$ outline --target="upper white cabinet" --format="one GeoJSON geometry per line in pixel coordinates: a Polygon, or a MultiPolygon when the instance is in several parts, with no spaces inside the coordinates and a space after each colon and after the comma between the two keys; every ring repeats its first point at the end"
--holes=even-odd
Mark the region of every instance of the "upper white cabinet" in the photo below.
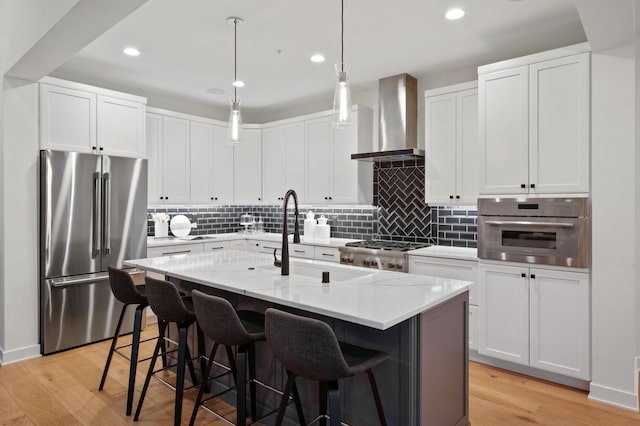
{"type": "Polygon", "coordinates": [[[201,204],[233,204],[234,190],[233,181],[234,159],[233,146],[226,142],[226,127],[195,121],[190,121],[191,129],[190,146],[191,150],[190,154],[191,158],[189,168],[190,173],[191,191],[190,202],[201,204]]]}
{"type": "Polygon", "coordinates": [[[477,166],[478,100],[477,81],[425,91],[425,197],[427,203],[439,205],[467,205],[476,203],[478,191],[477,176],[477,166]]]}
{"type": "Polygon", "coordinates": [[[239,204],[258,204],[262,202],[262,131],[258,128],[244,128],[242,142],[238,145],[234,147],[234,203],[239,204]]]}
{"type": "Polygon", "coordinates": [[[590,64],[588,46],[583,44],[490,65],[479,67],[479,104],[480,194],[486,195],[515,194],[546,194],[589,193],[590,64]]]}
{"type": "Polygon", "coordinates": [[[181,118],[166,116],[155,113],[146,113],[147,131],[146,137],[148,160],[148,204],[172,204],[189,202],[190,186],[189,166],[190,160],[190,128],[189,121],[181,118]]]}
{"type": "Polygon", "coordinates": [[[40,84],[40,144],[42,149],[48,149],[106,154],[118,156],[145,157],[145,98],[52,78],[44,78],[40,84]]]}
{"type": "Polygon", "coordinates": [[[298,194],[300,203],[304,199],[305,181],[305,129],[304,122],[274,126],[263,129],[262,162],[263,201],[268,204],[280,204],[287,190],[292,189],[298,194]]]}
{"type": "Polygon", "coordinates": [[[481,354],[581,379],[590,379],[590,295],[588,273],[490,264],[481,264],[479,268],[479,317],[479,350],[481,354]]]}
{"type": "Polygon", "coordinates": [[[305,121],[306,135],[306,180],[307,184],[305,201],[309,203],[326,204],[340,204],[371,203],[373,187],[373,164],[357,161],[351,159],[351,154],[369,151],[372,138],[372,110],[358,105],[354,110],[354,126],[343,128],[333,128],[331,124],[331,116],[327,115],[305,121]]]}

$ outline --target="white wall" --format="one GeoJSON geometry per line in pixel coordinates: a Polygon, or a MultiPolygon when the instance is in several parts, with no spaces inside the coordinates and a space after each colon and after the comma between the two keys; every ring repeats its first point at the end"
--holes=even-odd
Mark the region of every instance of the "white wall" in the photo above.
{"type": "Polygon", "coordinates": [[[3,182],[2,221],[4,248],[3,252],[4,310],[4,334],[1,364],[40,356],[38,313],[38,220],[37,189],[38,131],[37,110],[37,84],[14,79],[4,79],[4,153],[2,167],[3,182]]]}
{"type": "Polygon", "coordinates": [[[633,45],[592,54],[592,225],[592,379],[589,398],[635,410],[638,410],[637,387],[634,378],[637,328],[635,307],[636,301],[635,289],[637,280],[635,263],[638,252],[638,243],[636,237],[635,206],[639,187],[636,185],[635,106],[635,57],[633,45]]]}

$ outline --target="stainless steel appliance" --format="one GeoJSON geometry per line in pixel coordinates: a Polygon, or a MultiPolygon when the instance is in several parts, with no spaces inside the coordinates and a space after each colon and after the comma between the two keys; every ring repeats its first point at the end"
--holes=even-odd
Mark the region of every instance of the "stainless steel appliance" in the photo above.
{"type": "Polygon", "coordinates": [[[410,250],[431,246],[429,243],[409,242],[403,242],[383,240],[365,240],[361,241],[346,243],[344,247],[339,247],[340,255],[340,263],[371,268],[402,272],[408,272],[408,266],[406,258],[406,252],[410,250]]]}
{"type": "MultiPolygon", "coordinates": [[[[45,150],[40,152],[40,248],[41,336],[42,352],[46,354],[112,337],[122,305],[112,295],[108,281],[107,266],[121,267],[125,259],[146,257],[147,180],[147,162],[143,159],[124,158],[69,152],[45,150]]],[[[131,330],[132,322],[130,317],[122,330],[131,330]]]]}
{"type": "Polygon", "coordinates": [[[478,199],[478,258],[574,267],[588,267],[590,254],[589,205],[587,198],[495,198],[495,199],[478,199]]]}

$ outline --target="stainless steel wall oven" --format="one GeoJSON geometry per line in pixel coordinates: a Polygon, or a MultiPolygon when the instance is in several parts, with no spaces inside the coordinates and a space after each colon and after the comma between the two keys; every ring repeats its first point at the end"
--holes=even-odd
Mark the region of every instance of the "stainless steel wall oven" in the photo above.
{"type": "Polygon", "coordinates": [[[588,198],[493,198],[478,200],[478,258],[487,259],[584,268],[589,267],[590,255],[590,231],[588,198]]]}

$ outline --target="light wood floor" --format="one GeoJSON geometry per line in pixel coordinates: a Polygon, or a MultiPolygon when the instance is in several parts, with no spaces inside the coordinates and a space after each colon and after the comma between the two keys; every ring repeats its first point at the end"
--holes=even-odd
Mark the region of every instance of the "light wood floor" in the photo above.
{"type": "MultiPolygon", "coordinates": [[[[104,391],[97,390],[110,342],[103,342],[81,348],[37,359],[0,367],[0,425],[115,425],[133,423],[133,418],[124,416],[129,362],[115,354],[104,391]]],[[[640,426],[640,414],[589,401],[585,392],[553,384],[475,363],[470,364],[470,404],[471,422],[473,426],[556,425],[580,425],[640,426]]],[[[141,425],[173,425],[173,391],[153,379],[139,421],[141,425]]],[[[193,389],[185,393],[183,424],[188,423],[197,390],[193,389]]],[[[226,424],[201,409],[197,424],[216,426],[226,424]]],[[[147,363],[142,363],[138,371],[137,390],[134,401],[134,411],[146,371],[147,363]]],[[[215,408],[227,412],[233,420],[233,408],[219,402],[215,408]]],[[[152,343],[146,343],[146,351],[151,352],[152,343]]]]}

